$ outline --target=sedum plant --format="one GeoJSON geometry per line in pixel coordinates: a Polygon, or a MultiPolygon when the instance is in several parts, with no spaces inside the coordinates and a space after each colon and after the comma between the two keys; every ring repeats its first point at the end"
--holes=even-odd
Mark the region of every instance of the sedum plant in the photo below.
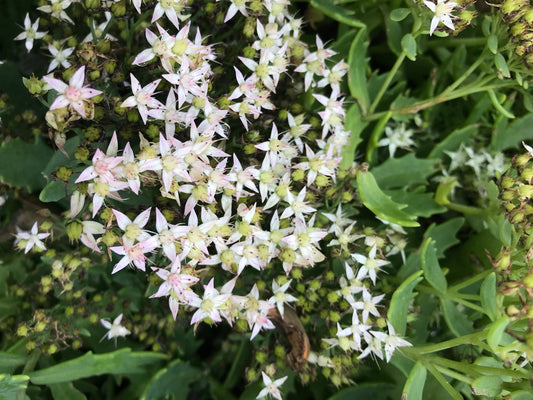
{"type": "MultiPolygon", "coordinates": [[[[212,398],[355,398],[424,398],[438,387],[439,397],[459,399],[481,397],[528,399],[531,377],[531,276],[529,242],[530,153],[513,156],[522,141],[532,138],[528,129],[532,104],[529,92],[531,7],[527,1],[439,1],[341,2],[134,0],[43,0],[26,10],[8,9],[25,23],[10,45],[37,58],[22,79],[29,96],[10,107],[15,90],[1,88],[0,114],[6,119],[1,145],[2,217],[8,233],[1,264],[0,321],[3,331],[0,394],[34,398],[169,397],[212,398]]],[[[10,59],[3,66],[6,75],[19,73],[10,59]]]]}

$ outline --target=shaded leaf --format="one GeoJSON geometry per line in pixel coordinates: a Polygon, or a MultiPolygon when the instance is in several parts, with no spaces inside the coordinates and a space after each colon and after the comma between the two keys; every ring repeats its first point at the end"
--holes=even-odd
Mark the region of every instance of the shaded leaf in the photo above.
{"type": "Polygon", "coordinates": [[[496,282],[496,276],[493,271],[490,275],[485,278],[481,286],[480,292],[481,302],[483,309],[488,317],[494,322],[500,315],[500,310],[496,302],[497,291],[496,282]]]}
{"type": "Polygon", "coordinates": [[[48,183],[39,194],[39,200],[42,202],[52,202],[61,200],[62,198],[66,197],[66,188],[64,183],[60,181],[55,181],[55,180],[48,183]]]}
{"type": "Polygon", "coordinates": [[[63,382],[65,383],[60,383],[49,385],[54,400],[85,400],[88,398],[82,392],[75,388],[72,382],[63,382]]]}
{"type": "Polygon", "coordinates": [[[409,305],[415,296],[413,291],[417,284],[423,279],[422,277],[423,271],[418,271],[414,273],[399,286],[394,293],[391,300],[389,309],[387,313],[387,318],[395,329],[398,335],[402,336],[405,335],[409,305]]]}
{"type": "Polygon", "coordinates": [[[533,114],[529,113],[522,117],[514,120],[502,129],[497,129],[492,141],[492,145],[495,151],[501,151],[512,148],[520,148],[523,140],[533,139],[533,131],[530,126],[533,126],[533,114]]]}
{"type": "Polygon", "coordinates": [[[402,37],[401,42],[402,49],[406,55],[408,59],[412,61],[416,61],[417,47],[416,40],[412,34],[408,33],[402,37]]]}
{"type": "Polygon", "coordinates": [[[20,398],[24,398],[24,393],[27,387],[29,377],[25,375],[14,375],[0,374],[0,399],[4,400],[17,400],[20,398]]]}
{"type": "Polygon", "coordinates": [[[367,63],[366,54],[369,43],[366,29],[361,29],[352,41],[348,57],[348,63],[350,67],[348,74],[348,83],[351,95],[357,100],[363,115],[365,115],[370,104],[367,86],[367,76],[366,78],[367,63]]]}
{"type": "Polygon", "coordinates": [[[472,321],[469,320],[468,316],[464,313],[459,311],[456,304],[449,300],[441,298],[441,310],[447,325],[453,334],[458,337],[466,335],[474,332],[472,321]]]}
{"type": "Polygon", "coordinates": [[[390,196],[395,202],[408,205],[403,211],[410,214],[422,217],[429,217],[432,215],[442,213],[447,211],[446,207],[439,205],[434,201],[434,197],[432,193],[427,193],[423,192],[424,188],[419,186],[415,191],[397,190],[387,190],[385,193],[390,196]]]}
{"type": "Polygon", "coordinates": [[[408,8],[399,8],[392,10],[390,14],[390,18],[391,20],[399,22],[406,18],[410,13],[410,9],[408,8]]]}
{"type": "Polygon", "coordinates": [[[389,383],[380,382],[378,383],[366,383],[353,386],[342,390],[330,397],[329,396],[329,400],[342,400],[365,399],[385,400],[390,398],[390,395],[395,386],[389,383]]]}
{"type": "Polygon", "coordinates": [[[400,158],[390,158],[380,165],[373,168],[372,173],[379,186],[384,189],[403,188],[408,185],[427,184],[427,178],[431,175],[436,172],[435,162],[432,160],[422,159],[418,159],[411,153],[400,158]]]}
{"type": "Polygon", "coordinates": [[[502,341],[505,331],[509,323],[509,320],[507,316],[503,316],[496,321],[491,324],[487,336],[487,342],[492,349],[496,352],[498,347],[502,341]]]}
{"type": "Polygon", "coordinates": [[[435,245],[437,257],[440,258],[444,257],[444,252],[449,248],[460,242],[456,237],[456,236],[461,227],[464,225],[465,219],[460,217],[449,220],[439,225],[433,224],[428,228],[424,234],[424,238],[428,238],[430,237],[435,240],[435,245]]]}
{"type": "Polygon", "coordinates": [[[45,186],[46,182],[41,173],[46,164],[53,153],[53,151],[37,137],[34,144],[25,142],[18,138],[3,143],[0,147],[0,180],[8,183],[16,187],[23,187],[32,192],[45,186]]]}
{"type": "Polygon", "coordinates": [[[166,368],[162,369],[156,373],[141,397],[142,400],[154,400],[167,398],[172,395],[175,400],[186,400],[189,393],[189,385],[201,377],[200,371],[193,367],[187,363],[180,360],[175,360],[166,368]]]}
{"type": "Polygon", "coordinates": [[[435,146],[433,148],[431,152],[429,153],[428,158],[440,158],[444,157],[446,151],[454,151],[458,149],[462,143],[467,143],[472,136],[478,131],[478,127],[475,125],[470,125],[453,131],[443,140],[435,146]]]}
{"type": "Polygon", "coordinates": [[[166,355],[153,352],[133,352],[128,347],[111,353],[95,355],[91,351],[78,358],[57,364],[54,366],[33,372],[30,375],[31,382],[35,384],[51,384],[64,382],[68,382],[87,377],[105,374],[138,374],[145,373],[148,366],[162,361],[168,358],[166,355]]]}
{"type": "Polygon", "coordinates": [[[361,118],[361,113],[358,104],[353,104],[348,111],[346,115],[345,129],[349,131],[350,135],[347,142],[344,146],[341,153],[342,157],[342,160],[340,164],[340,168],[347,169],[351,167],[353,163],[357,146],[362,141],[361,134],[364,129],[368,124],[367,122],[363,122],[361,118]]]}
{"type": "Polygon", "coordinates": [[[423,400],[423,390],[427,375],[427,369],[419,362],[417,362],[411,371],[407,380],[404,387],[402,394],[402,398],[409,400],[423,400]]]}
{"type": "Polygon", "coordinates": [[[439,264],[435,247],[435,242],[431,239],[426,239],[421,250],[421,262],[425,277],[426,280],[436,289],[441,293],[445,295],[447,288],[447,280],[439,264]]]}
{"type": "Polygon", "coordinates": [[[499,376],[495,375],[491,375],[489,376],[481,376],[475,379],[472,384],[472,393],[476,395],[482,396],[493,397],[497,396],[501,393],[503,381],[499,376]]]}
{"type": "Polygon", "coordinates": [[[331,0],[311,0],[311,5],[318,9],[331,18],[337,21],[353,27],[357,27],[361,28],[366,26],[363,22],[353,17],[354,11],[348,9],[337,5],[331,0]]]}
{"type": "Polygon", "coordinates": [[[356,177],[358,190],[359,195],[364,205],[380,218],[389,222],[408,227],[414,227],[419,226],[415,216],[402,211],[406,205],[396,203],[391,198],[381,191],[372,173],[360,169],[357,173],[356,177]]]}

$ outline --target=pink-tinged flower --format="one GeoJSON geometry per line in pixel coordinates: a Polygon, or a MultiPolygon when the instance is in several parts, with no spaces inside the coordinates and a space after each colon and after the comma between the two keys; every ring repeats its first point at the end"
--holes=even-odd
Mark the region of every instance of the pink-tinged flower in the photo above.
{"type": "MultiPolygon", "coordinates": [[[[136,56],[132,64],[137,65],[145,63],[156,57],[160,58],[163,63],[168,63],[168,58],[173,57],[174,53],[171,50],[175,42],[175,38],[167,33],[160,25],[156,23],[158,29],[162,37],[159,37],[146,27],[145,34],[147,40],[152,47],[144,50],[136,56]]],[[[170,67],[168,64],[165,68],[170,67]]]]}
{"type": "Polygon", "coordinates": [[[137,107],[140,115],[144,123],[146,124],[148,113],[148,107],[153,108],[161,108],[165,106],[152,96],[161,79],[154,81],[142,88],[139,82],[132,73],[130,75],[132,92],[133,96],[128,97],[121,105],[121,107],[137,107]]]}
{"type": "Polygon", "coordinates": [[[39,18],[32,24],[28,12],[25,17],[24,26],[24,31],[15,37],[14,40],[25,40],[25,46],[29,53],[32,48],[34,39],[39,39],[45,36],[47,32],[39,32],[37,31],[39,24],[39,18]]]}
{"type": "Polygon", "coordinates": [[[112,273],[113,274],[119,271],[128,265],[133,263],[139,270],[145,271],[146,253],[149,253],[159,246],[159,242],[157,236],[153,236],[133,245],[132,245],[125,241],[122,246],[115,246],[110,248],[114,253],[125,256],[114,266],[112,273]]]}
{"type": "Polygon", "coordinates": [[[103,92],[101,91],[83,86],[85,75],[85,66],[81,66],[73,75],[69,81],[69,85],[57,79],[46,77],[43,78],[50,86],[60,94],[54,101],[50,107],[50,110],[71,106],[83,117],[86,118],[85,107],[85,101],[103,92]]]}
{"type": "Polygon", "coordinates": [[[246,6],[247,0],[231,0],[231,4],[227,12],[225,17],[224,22],[225,23],[235,16],[237,12],[238,11],[243,15],[247,17],[248,15],[246,8],[246,6]]]}
{"type": "Polygon", "coordinates": [[[70,201],[70,207],[69,218],[75,218],[83,208],[83,207],[85,203],[85,199],[86,195],[81,193],[77,190],[75,190],[71,196],[70,201]]]}
{"type": "Polygon", "coordinates": [[[276,307],[272,304],[263,300],[259,300],[259,292],[256,284],[255,283],[250,292],[246,297],[246,318],[250,328],[252,329],[251,340],[263,329],[275,329],[274,325],[270,319],[268,319],[268,313],[270,309],[276,307]]]}
{"type": "Polygon", "coordinates": [[[447,27],[452,30],[456,30],[455,29],[450,15],[457,3],[446,0],[437,0],[436,4],[431,1],[424,0],[424,4],[435,14],[431,21],[430,32],[430,37],[434,31],[440,22],[441,22],[447,27]]]}
{"type": "Polygon", "coordinates": [[[97,149],[92,159],[92,165],[86,168],[74,182],[77,183],[97,178],[100,178],[102,182],[114,185],[116,180],[112,170],[122,162],[122,157],[108,157],[99,149],[97,149]]]}
{"type": "Polygon", "coordinates": [[[142,0],[132,0],[132,2],[135,8],[140,15],[141,12],[141,4],[142,0]]]}
{"type": "Polygon", "coordinates": [[[178,30],[179,28],[178,14],[176,12],[175,6],[183,8],[182,0],[159,0],[158,4],[155,6],[151,23],[153,23],[163,16],[164,13],[167,17],[178,30]]]}
{"type": "Polygon", "coordinates": [[[221,322],[220,309],[223,308],[226,302],[231,295],[229,294],[220,294],[218,290],[214,288],[214,279],[213,277],[207,285],[204,285],[204,295],[202,299],[198,298],[188,304],[198,308],[191,320],[191,325],[208,318],[215,322],[221,322]]]}
{"type": "Polygon", "coordinates": [[[171,265],[171,269],[153,268],[156,273],[163,281],[157,292],[149,298],[153,298],[165,296],[169,296],[169,307],[175,321],[179,308],[179,304],[188,304],[198,297],[190,288],[190,286],[196,283],[199,279],[193,276],[181,273],[181,266],[179,260],[175,259],[171,265]]]}
{"type": "Polygon", "coordinates": [[[16,227],[17,234],[16,235],[15,245],[19,243],[22,239],[27,241],[25,248],[25,254],[29,252],[34,246],[36,246],[43,250],[47,250],[44,244],[41,240],[49,236],[51,233],[38,233],[38,225],[36,221],[32,227],[30,231],[23,231],[16,227]]]}
{"type": "Polygon", "coordinates": [[[283,219],[287,218],[293,215],[297,218],[303,220],[304,218],[303,214],[312,213],[316,211],[316,209],[312,207],[307,205],[305,201],[306,191],[306,187],[304,186],[297,196],[294,196],[291,191],[287,194],[289,206],[285,209],[280,218],[283,219]]]}
{"type": "Polygon", "coordinates": [[[115,338],[115,342],[117,337],[124,337],[132,333],[126,328],[121,325],[121,321],[123,316],[123,314],[118,315],[112,323],[104,319],[101,319],[100,322],[105,328],[109,330],[103,338],[111,339],[115,338]]]}
{"type": "Polygon", "coordinates": [[[286,380],[288,376],[273,381],[266,373],[262,371],[263,380],[265,387],[259,393],[256,399],[260,399],[270,395],[278,400],[282,400],[282,397],[279,388],[286,380]]]}

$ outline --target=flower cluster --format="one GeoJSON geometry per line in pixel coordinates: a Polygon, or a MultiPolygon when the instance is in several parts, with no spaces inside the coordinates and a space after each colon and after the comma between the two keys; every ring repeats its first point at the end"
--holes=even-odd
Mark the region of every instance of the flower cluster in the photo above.
{"type": "MultiPolygon", "coordinates": [[[[219,76],[216,65],[229,63],[217,53],[222,51],[191,25],[187,9],[173,1],[158,2],[153,10],[151,24],[143,32],[149,46],[131,58],[133,66],[128,78],[118,86],[124,96],[114,107],[134,122],[138,112],[141,120],[139,139],[120,144],[115,132],[106,149],[94,148],[90,163],[82,168],[73,185],[69,218],[79,218],[75,238],[97,253],[105,247],[113,257],[113,275],[129,266],[160,278],[150,297],[166,297],[174,320],[181,308],[192,312],[191,324],[246,321],[252,339],[262,330],[275,328],[268,312],[275,307],[283,318],[284,306],[299,299],[291,293],[289,274],[299,280],[305,271],[326,260],[322,243],[328,232],[319,222],[325,189],[335,183],[341,151],[350,133],[344,130],[345,112],[340,84],[349,67],[341,60],[332,61],[336,53],[326,47],[317,36],[314,50],[300,41],[302,22],[291,15],[286,1],[267,1],[248,20],[251,45],[235,58],[231,76],[219,76]],[[307,91],[313,107],[278,111],[284,95],[298,96],[307,91]],[[255,282],[242,294],[238,283],[249,277],[273,277],[272,290],[264,298],[255,282]],[[122,200],[153,193],[155,201],[151,206],[123,213],[122,200]],[[288,75],[293,79],[294,88],[288,88],[288,75]]],[[[353,248],[352,243],[362,237],[369,252],[351,254],[337,292],[351,305],[352,325],[346,329],[338,325],[338,345],[360,352],[362,358],[371,352],[381,358],[384,345],[387,361],[396,347],[407,345],[388,324],[388,335],[373,328],[370,318],[378,319],[382,295],[375,295],[369,283],[375,284],[380,267],[386,265],[383,253],[384,244],[371,235],[355,234],[355,221],[344,219],[339,215],[322,214],[333,223],[331,246],[339,245],[344,252],[353,248]],[[346,346],[345,337],[353,337],[346,346]]],[[[61,50],[50,44],[49,51],[55,56],[48,70],[71,67],[69,84],[47,75],[43,80],[58,93],[49,111],[87,119],[93,118],[93,96],[109,97],[110,67],[96,86],[102,90],[86,87],[85,65],[77,67],[72,48],[61,50]]],[[[92,21],[93,40],[113,41],[116,37],[103,35],[115,21],[107,15],[101,26],[92,21]]],[[[54,2],[50,9],[56,19],[72,22],[66,12],[70,1],[54,2]]],[[[109,331],[108,338],[127,335],[128,331],[120,327],[120,315],[113,323],[101,322],[109,331]]],[[[239,12],[247,17],[252,11],[232,1],[224,16],[227,22],[239,12]]],[[[94,49],[84,42],[81,54],[88,68],[93,68],[94,49]]],[[[268,391],[277,397],[283,378],[273,382],[264,374],[268,391]]],[[[133,0],[137,12],[147,5],[133,0]]],[[[90,80],[98,80],[101,75],[91,72],[90,80]]],[[[401,252],[400,246],[388,253],[401,252]]]]}

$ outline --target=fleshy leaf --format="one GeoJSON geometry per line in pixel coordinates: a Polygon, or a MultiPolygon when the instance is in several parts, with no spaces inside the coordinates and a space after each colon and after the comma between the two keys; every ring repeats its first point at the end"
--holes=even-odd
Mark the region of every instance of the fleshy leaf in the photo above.
{"type": "Polygon", "coordinates": [[[423,400],[423,390],[427,375],[427,369],[419,362],[417,362],[411,371],[403,389],[402,395],[402,399],[404,398],[410,400],[423,400]]]}
{"type": "Polygon", "coordinates": [[[363,171],[361,168],[357,173],[356,177],[359,195],[364,205],[380,218],[389,222],[408,227],[416,227],[420,225],[416,220],[416,216],[409,214],[401,210],[407,206],[405,205],[396,203],[379,188],[373,175],[368,171],[363,171]]]}
{"type": "Polygon", "coordinates": [[[423,279],[422,277],[423,271],[417,271],[402,283],[394,293],[391,300],[389,309],[387,314],[387,318],[400,336],[405,335],[408,311],[410,303],[415,296],[413,291],[417,284],[423,279]]]}
{"type": "Polygon", "coordinates": [[[436,252],[435,246],[435,242],[431,239],[427,239],[424,243],[421,252],[421,262],[425,277],[426,280],[436,289],[441,293],[445,295],[447,288],[447,281],[445,276],[439,264],[436,252]]]}

